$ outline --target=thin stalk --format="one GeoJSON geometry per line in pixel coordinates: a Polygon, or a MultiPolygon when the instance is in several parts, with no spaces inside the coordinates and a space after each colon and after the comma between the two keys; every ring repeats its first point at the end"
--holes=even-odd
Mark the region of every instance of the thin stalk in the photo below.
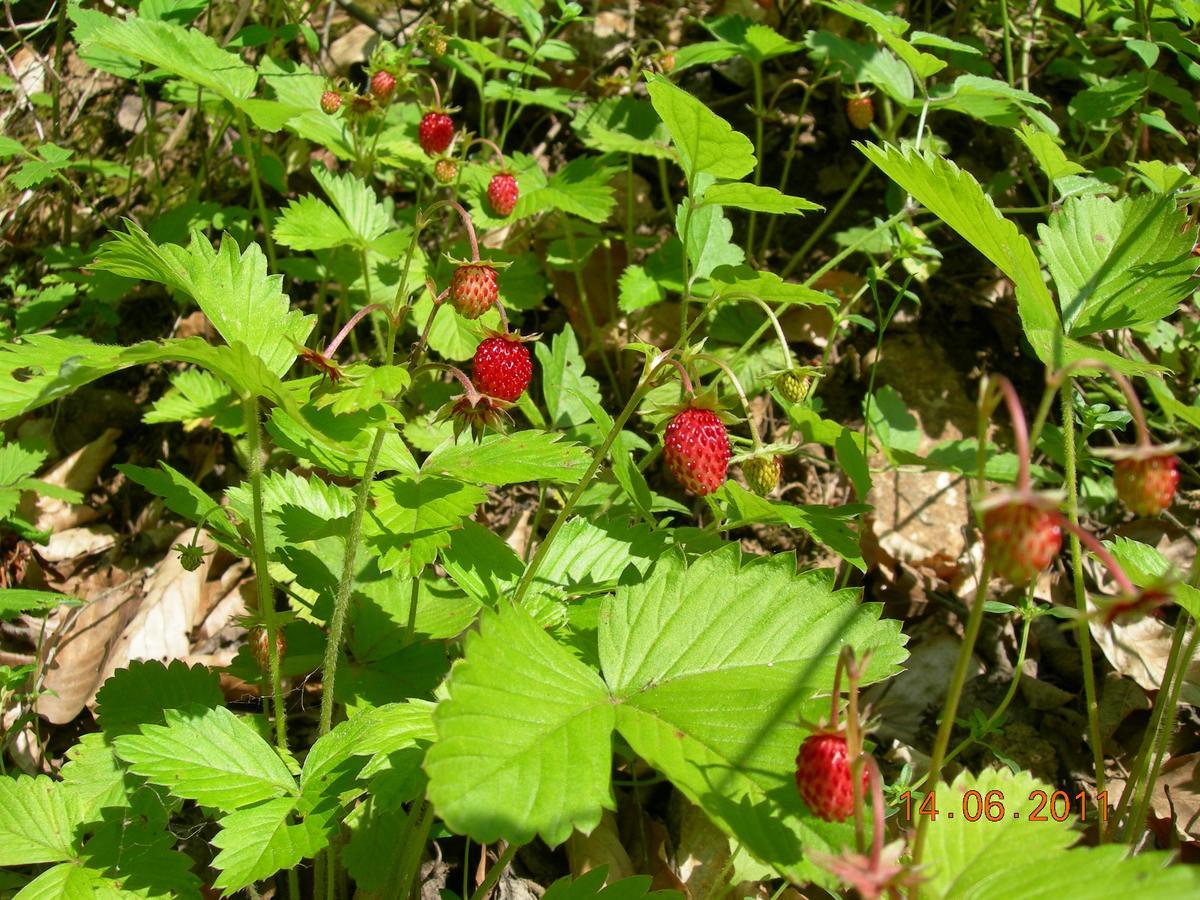
{"type": "MultiPolygon", "coordinates": [[[[989,717],[981,730],[986,732],[998,722],[1005,712],[1014,697],[1019,686],[1023,664],[1025,660],[1032,622],[1034,618],[1027,609],[1024,615],[1024,622],[1013,677],[1002,700],[989,717]]],[[[943,765],[951,761],[960,753],[975,743],[976,737],[972,734],[967,737],[946,756],[943,765]]]]}
{"type": "MultiPolygon", "coordinates": [[[[803,124],[803,119],[815,90],[825,80],[818,71],[818,76],[811,85],[798,79],[805,89],[787,147],[779,185],[780,190],[786,194],[791,167],[796,156],[800,130],[803,124]]],[[[768,220],[760,250],[765,254],[769,251],[770,241],[777,223],[783,216],[771,216],[768,220]]],[[[770,107],[775,108],[782,86],[775,94],[770,107]]]]}
{"type": "Polygon", "coordinates": [[[392,897],[407,898],[412,892],[413,884],[419,872],[422,853],[429,834],[433,818],[433,806],[426,800],[422,800],[419,815],[415,809],[410,815],[410,821],[415,818],[415,823],[407,832],[401,853],[397,876],[392,883],[392,897]]]}
{"type": "MultiPolygon", "coordinates": [[[[929,770],[924,783],[927,790],[936,791],[940,777],[971,657],[981,627],[988,583],[991,575],[991,564],[985,560],[967,622],[963,639],[943,708],[941,720],[930,760],[929,770]]],[[[924,846],[929,817],[920,817],[912,853],[912,864],[914,868],[919,865],[924,846]]]]}
{"type": "Polygon", "coordinates": [[[1163,678],[1149,723],[1140,748],[1121,796],[1110,820],[1108,835],[1111,838],[1115,837],[1119,824],[1137,791],[1138,784],[1146,777],[1153,749],[1157,745],[1158,737],[1168,706],[1168,683],[1173,678],[1183,645],[1186,628],[1177,624],[1164,671],[1163,678]]]}
{"type": "Polygon", "coordinates": [[[274,272],[277,268],[271,223],[264,199],[255,153],[251,143],[250,132],[245,114],[239,108],[235,113],[244,151],[245,151],[251,183],[252,194],[257,207],[264,234],[264,243],[270,271],[274,272]]]}
{"type": "Polygon", "coordinates": [[[826,231],[837,219],[840,214],[854,196],[872,169],[871,161],[865,161],[850,184],[834,206],[815,229],[799,250],[794,253],[780,273],[781,277],[785,278],[807,255],[817,243],[826,231]]]}
{"type": "Polygon", "coordinates": [[[1001,0],[1000,4],[1003,34],[1003,44],[1006,80],[1011,87],[1014,81],[1014,69],[1012,52],[1008,4],[1007,0],[1001,0]]]}
{"type": "Polygon", "coordinates": [[[615,392],[620,396],[620,388],[614,371],[605,349],[591,306],[587,292],[582,270],[583,261],[579,257],[574,231],[568,215],[564,215],[563,222],[564,235],[571,255],[575,262],[572,268],[577,291],[584,316],[589,332],[589,337],[593,348],[599,357],[607,377],[615,392]]]}
{"type": "MultiPolygon", "coordinates": [[[[763,102],[764,97],[763,80],[761,66],[757,61],[751,59],[751,67],[753,79],[755,128],[755,141],[754,146],[756,161],[754,176],[754,185],[761,186],[763,162],[763,135],[764,131],[763,120],[765,113],[763,102]]],[[[747,259],[753,259],[754,251],[754,242],[756,227],[756,212],[751,209],[749,218],[745,252],[747,259]]]]}
{"type": "Polygon", "coordinates": [[[375,470],[386,433],[383,427],[376,431],[356,494],[356,500],[348,534],[342,570],[330,623],[330,631],[325,650],[322,672],[322,693],[318,733],[323,736],[331,730],[334,701],[334,692],[339,653],[355,572],[355,567],[362,526],[375,470]]]}
{"type": "MultiPolygon", "coordinates": [[[[1077,609],[1079,613],[1076,629],[1083,669],[1086,705],[1096,782],[1096,790],[1098,794],[1105,790],[1105,776],[1098,701],[1087,613],[1087,597],[1083,577],[1083,556],[1078,532],[1071,530],[1072,571],[1077,609]]],[[[1067,378],[1060,387],[1060,401],[1062,410],[1064,447],[1064,474],[1067,490],[1068,521],[1077,529],[1079,525],[1077,472],[1074,418],[1072,395],[1073,381],[1067,378]]],[[[1099,837],[1102,843],[1105,836],[1101,833],[1099,837]]]]}
{"type": "MultiPolygon", "coordinates": [[[[1154,743],[1154,751],[1144,779],[1145,783],[1134,813],[1127,823],[1125,835],[1127,841],[1132,841],[1135,835],[1135,831],[1146,819],[1152,798],[1157,775],[1164,761],[1173,727],[1161,727],[1154,743]]],[[[1172,715],[1172,722],[1188,667],[1187,662],[1191,660],[1200,639],[1200,629],[1194,629],[1180,660],[1168,693],[1170,695],[1165,705],[1172,715]]],[[[1181,616],[1185,621],[1178,623],[1177,628],[1181,631],[1186,631],[1186,613],[1181,616]]]]}
{"type": "Polygon", "coordinates": [[[279,651],[277,640],[278,623],[274,606],[273,584],[269,570],[265,539],[263,491],[262,486],[263,469],[262,444],[258,411],[258,396],[252,395],[243,402],[245,427],[248,437],[248,473],[251,486],[252,504],[252,546],[259,609],[267,634],[269,669],[277,746],[283,751],[287,751],[286,713],[282,697],[279,651]]]}
{"type": "Polygon", "coordinates": [[[511,862],[521,845],[511,842],[492,866],[488,870],[483,880],[471,895],[469,900],[484,900],[489,894],[511,862]]]}

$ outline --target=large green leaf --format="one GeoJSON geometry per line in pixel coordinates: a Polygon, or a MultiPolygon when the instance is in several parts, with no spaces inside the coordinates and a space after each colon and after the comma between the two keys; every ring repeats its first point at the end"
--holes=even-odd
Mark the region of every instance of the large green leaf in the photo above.
{"type": "Polygon", "coordinates": [[[297,345],[303,345],[316,318],[292,309],[282,289],[282,275],[269,275],[263,251],[254,242],[241,252],[232,237],[225,234],[217,251],[199,231],[194,232],[187,248],[173,244],[157,245],[137,224],[127,220],[127,233],[116,232],[114,239],[103,246],[94,267],[129,277],[155,281],[192,297],[227,343],[242,342],[276,375],[284,374],[297,356],[297,345]]]}
{"type": "Polygon", "coordinates": [[[799,197],[784,194],[775,188],[767,186],[759,186],[747,183],[730,182],[713,185],[707,189],[704,195],[704,202],[725,206],[732,206],[742,209],[775,214],[799,214],[806,211],[824,209],[820,205],[799,197]]]}
{"type": "Polygon", "coordinates": [[[138,733],[140,727],[148,724],[163,725],[166,710],[196,707],[214,708],[222,705],[224,699],[217,672],[200,665],[190,666],[178,659],[165,665],[157,660],[136,660],[106,679],[97,694],[97,715],[104,733],[111,739],[119,735],[138,733]]]}
{"type": "Polygon", "coordinates": [[[522,194],[513,213],[515,218],[524,218],[549,210],[556,210],[572,214],[595,223],[603,223],[609,216],[615,202],[615,192],[610,182],[621,169],[605,164],[602,158],[578,156],[552,174],[545,184],[522,194]]]}
{"type": "Polygon", "coordinates": [[[1042,251],[1055,282],[1068,333],[1078,336],[1153,322],[1169,316],[1194,289],[1192,278],[1200,261],[1190,255],[1197,235],[1171,196],[1147,194],[1135,198],[1125,197],[1117,201],[1099,195],[1071,198],[1038,230],[1043,242],[1042,251]]]}
{"type": "Polygon", "coordinates": [[[718,178],[740,180],[753,169],[756,162],[753,145],[747,137],[736,131],[723,119],[710,110],[705,104],[661,76],[651,75],[647,79],[651,102],[666,126],[679,153],[682,167],[693,189],[697,174],[707,173],[718,178]]]}
{"type": "Polygon", "coordinates": [[[130,895],[119,889],[114,882],[95,870],[72,863],[62,863],[47,870],[31,881],[17,894],[14,900],[126,900],[130,895]]]}
{"type": "Polygon", "coordinates": [[[786,553],[744,563],[734,545],[685,564],[681,553],[662,557],[644,582],[619,588],[603,607],[598,647],[605,677],[618,700],[617,727],[637,753],[669,777],[673,783],[756,858],[798,879],[824,878],[804,857],[809,850],[828,852],[844,844],[849,828],[819,821],[806,810],[794,787],[794,756],[805,735],[796,718],[816,718],[815,698],[828,696],[840,647],[853,646],[858,654],[871,653],[867,682],[893,674],[906,655],[898,622],[879,622],[880,605],[860,603],[856,591],[834,591],[831,571],[795,572],[795,556],[786,553]]]}
{"type": "MultiPolygon", "coordinates": [[[[1051,814],[1063,815],[1063,804],[1049,805],[1056,789],[1023,772],[1015,774],[1006,769],[992,769],[975,776],[965,772],[951,785],[939,785],[937,799],[940,814],[927,825],[923,873],[929,879],[922,884],[922,896],[960,900],[1072,897],[1087,900],[1125,896],[1173,898],[1195,897],[1200,889],[1200,871],[1190,866],[1167,867],[1169,854],[1152,852],[1125,859],[1129,848],[1114,845],[1068,850],[1080,838],[1074,824],[1080,801],[1067,797],[1067,817],[1056,822],[1051,814]],[[966,817],[985,809],[989,799],[1004,811],[994,822],[983,814],[973,821],[966,817]],[[1038,793],[1048,800],[1040,812],[1041,821],[1030,820],[1041,802],[1038,793]]],[[[1087,811],[1089,818],[1097,813],[1090,802],[1087,811]]]]}
{"type": "Polygon", "coordinates": [[[469,635],[464,659],[454,667],[449,682],[449,698],[438,705],[434,719],[439,739],[427,753],[428,795],[446,825],[486,843],[501,839],[523,844],[539,834],[550,846],[561,844],[576,828],[587,833],[599,823],[603,808],[615,808],[609,782],[614,713],[607,690],[598,675],[558,644],[521,609],[509,605],[498,614],[484,613],[478,633],[469,635]]]}
{"type": "Polygon", "coordinates": [[[448,442],[435,449],[423,463],[422,472],[444,475],[474,484],[502,485],[530,481],[547,481],[561,483],[576,483],[587,468],[590,458],[587,449],[577,444],[561,441],[561,434],[528,430],[505,435],[488,435],[479,442],[448,442]]]}
{"type": "Polygon", "coordinates": [[[75,858],[74,831],[82,819],[82,811],[77,798],[68,788],[45,777],[0,777],[0,866],[6,866],[65,861],[75,858]]]}
{"type": "Polygon", "coordinates": [[[572,125],[586,146],[601,152],[630,153],[664,159],[670,158],[670,136],[649,102],[630,97],[615,97],[581,107],[574,117],[572,125]]]}
{"type": "Polygon", "coordinates": [[[377,557],[377,564],[382,572],[402,568],[415,575],[436,558],[437,549],[450,541],[449,531],[470,515],[488,494],[482,488],[439,475],[421,474],[415,477],[397,476],[375,483],[370,491],[374,502],[364,521],[363,534],[367,546],[377,557]]]}
{"type": "Polygon", "coordinates": [[[211,841],[220,851],[212,863],[221,873],[213,884],[227,893],[233,893],[282,869],[295,867],[302,859],[313,856],[328,843],[329,820],[327,816],[309,816],[299,823],[293,822],[295,798],[283,796],[231,813],[220,820],[221,830],[211,841]]]}
{"type": "Polygon", "coordinates": [[[1058,312],[1042,277],[1041,269],[1029,241],[1011,221],[1002,216],[974,178],[951,162],[928,152],[921,154],[908,150],[858,143],[859,149],[883,171],[996,265],[1014,283],[1019,313],[1026,338],[1042,362],[1055,365],[1086,359],[1099,359],[1126,373],[1144,374],[1154,370],[1153,366],[1128,360],[1097,346],[1085,344],[1063,335],[1058,312]]]}
{"type": "Polygon", "coordinates": [[[164,713],[166,725],[143,725],[140,734],[122,735],[114,740],[118,755],[129,764],[131,770],[151,782],[167,788],[174,796],[224,810],[236,810],[263,801],[297,793],[295,779],[283,761],[252,727],[223,706],[212,708],[194,707],[183,710],[169,710],[164,713]]]}

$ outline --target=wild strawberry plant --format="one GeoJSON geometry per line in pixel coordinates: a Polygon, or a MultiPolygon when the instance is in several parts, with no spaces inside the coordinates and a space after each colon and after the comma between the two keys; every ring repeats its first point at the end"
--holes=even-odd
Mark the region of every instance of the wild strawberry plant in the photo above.
{"type": "MultiPolygon", "coordinates": [[[[145,2],[127,16],[70,4],[58,14],[54,51],[139,98],[141,157],[122,165],[43,138],[0,139],[11,188],[63,212],[29,273],[11,269],[0,357],[0,520],[6,537],[0,617],[44,625],[30,663],[0,667],[6,774],[0,780],[0,891],[23,898],[103,896],[405,896],[438,890],[484,900],[510,867],[560,849],[551,900],[647,894],[652,886],[694,890],[646,838],[673,806],[698,812],[713,850],[711,891],[855,890],[862,896],[1194,896],[1200,875],[1145,838],[1196,640],[1197,580],[1148,543],[1111,530],[1122,516],[1170,517],[1193,476],[1186,438],[1200,426],[1194,389],[1197,177],[1172,158],[1149,158],[1156,140],[1194,140],[1200,123],[1181,79],[1200,80],[1195,6],[948,10],[921,26],[854,0],[695,17],[684,38],[651,35],[649,5],[610,58],[585,45],[614,12],[508,0],[394,21],[343,3],[375,37],[373,52],[335,77],[313,10],[145,2]],[[130,448],[115,465],[122,486],[187,536],[150,548],[202,580],[217,565],[247,600],[241,618],[226,617],[243,648],[221,661],[137,652],[116,639],[93,666],[106,676],[58,721],[45,702],[75,626],[107,601],[54,566],[42,500],[81,505],[90,486],[40,477],[61,414],[101,385],[145,378],[157,386],[139,419],[161,449],[130,448]],[[884,553],[872,543],[882,483],[913,471],[958,478],[972,498],[958,525],[979,538],[938,585],[962,590],[919,740],[899,738],[888,694],[927,663],[911,617],[880,602],[884,553]],[[991,326],[1010,337],[972,376],[974,433],[924,447],[897,383],[875,385],[886,336],[969,266],[985,260],[1016,303],[988,300],[991,326]],[[1000,750],[1036,624],[1077,656],[1079,770],[1035,774],[1000,750]],[[1170,644],[1131,753],[1113,749],[1120,677],[1098,658],[1130,621],[1168,627],[1170,644]],[[965,716],[964,695],[986,632],[1021,630],[1004,697],[965,716]],[[982,129],[1005,157],[983,181],[954,146],[982,129]],[[167,120],[198,149],[168,172],[167,120]],[[172,447],[198,432],[212,451],[200,467],[172,447]],[[807,161],[834,139],[833,190],[807,161]],[[177,323],[156,331],[136,318],[153,306],[177,323]],[[721,78],[745,87],[736,105],[716,102],[721,78]],[[1093,50],[1067,26],[1077,20],[1111,46],[1093,50]],[[849,361],[867,359],[862,389],[847,390],[849,361]],[[453,851],[462,888],[436,873],[453,851]],[[1070,98],[1063,116],[1033,86],[1070,98]],[[73,726],[42,747],[45,723],[73,726]]],[[[25,84],[10,84],[22,114],[41,126],[25,84]]],[[[51,135],[64,145],[79,137],[60,119],[51,135]]]]}

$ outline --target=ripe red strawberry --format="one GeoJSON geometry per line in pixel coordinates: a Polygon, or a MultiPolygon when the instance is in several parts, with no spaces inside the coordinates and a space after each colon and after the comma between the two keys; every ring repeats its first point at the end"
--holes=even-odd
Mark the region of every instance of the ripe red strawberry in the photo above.
{"type": "Polygon", "coordinates": [[[434,156],[443,153],[449,146],[454,136],[454,124],[452,119],[443,112],[431,111],[424,115],[419,125],[419,143],[427,155],[434,156]]]}
{"type": "Polygon", "coordinates": [[[479,344],[473,359],[473,383],[482,393],[510,402],[515,402],[528,387],[532,374],[532,363],[529,351],[517,334],[498,334],[487,337],[479,344]]]}
{"type": "Polygon", "coordinates": [[[320,106],[323,112],[329,115],[333,115],[337,113],[343,102],[341,94],[332,90],[325,90],[321,96],[320,101],[320,106]]]}
{"type": "MultiPolygon", "coordinates": [[[[270,667],[268,633],[264,625],[257,625],[249,631],[248,640],[251,655],[260,670],[267,672],[270,667]]],[[[281,664],[286,651],[286,640],[282,628],[276,630],[276,643],[278,654],[281,664]]]]}
{"type": "Polygon", "coordinates": [[[370,83],[370,91],[373,97],[381,103],[386,103],[391,99],[396,87],[396,80],[393,74],[385,70],[379,70],[372,77],[370,83]]]}
{"type": "Polygon", "coordinates": [[[493,176],[489,183],[487,190],[487,195],[491,205],[496,214],[501,217],[506,217],[512,213],[518,199],[519,193],[518,185],[514,176],[507,172],[500,172],[493,176]]]}
{"type": "Polygon", "coordinates": [[[874,108],[872,98],[868,95],[857,95],[849,98],[847,102],[846,111],[847,118],[852,126],[858,129],[867,129],[874,120],[874,108]]]}
{"type": "Polygon", "coordinates": [[[771,455],[751,456],[741,463],[742,472],[751,490],[760,496],[768,496],[778,484],[782,473],[782,461],[779,456],[771,455]]]}
{"type": "Polygon", "coordinates": [[[456,160],[448,157],[441,157],[436,161],[434,169],[434,176],[438,183],[445,185],[454,182],[458,175],[458,164],[456,160]]]}
{"type": "MultiPolygon", "coordinates": [[[[802,797],[811,812],[825,821],[844,821],[854,812],[853,793],[846,738],[843,733],[817,732],[805,739],[796,758],[796,783],[802,797]]],[[[862,796],[866,797],[867,775],[865,768],[862,774],[862,796]]]]}
{"type": "Polygon", "coordinates": [[[1115,463],[1114,480],[1118,496],[1125,506],[1139,516],[1155,516],[1168,508],[1173,500],[1180,477],[1176,458],[1172,453],[1156,456],[1136,457],[1121,459],[1115,463]]]}
{"type": "Polygon", "coordinates": [[[498,298],[498,286],[496,270],[491,266],[481,262],[460,265],[453,274],[450,287],[450,302],[461,315],[469,319],[476,319],[490,308],[498,298]]]}
{"type": "Polygon", "coordinates": [[[701,496],[712,493],[725,482],[730,454],[730,447],[725,426],[716,412],[710,409],[692,406],[682,410],[668,423],[664,436],[664,456],[668,469],[685,488],[701,496]]]}
{"type": "Polygon", "coordinates": [[[986,554],[997,574],[1017,586],[1026,585],[1046,568],[1060,551],[1062,543],[1062,530],[1055,512],[1028,502],[1015,500],[988,509],[983,516],[983,537],[986,554]]]}

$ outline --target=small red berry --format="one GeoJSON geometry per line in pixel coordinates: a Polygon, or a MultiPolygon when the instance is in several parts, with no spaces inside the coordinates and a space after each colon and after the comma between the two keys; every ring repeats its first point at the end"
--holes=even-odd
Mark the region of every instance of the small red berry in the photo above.
{"type": "Polygon", "coordinates": [[[393,74],[385,70],[379,70],[372,77],[370,83],[370,91],[373,97],[381,103],[386,103],[391,99],[396,87],[396,80],[393,74]]]}
{"type": "Polygon", "coordinates": [[[1171,505],[1180,479],[1176,457],[1172,454],[1121,459],[1115,463],[1114,480],[1117,494],[1126,507],[1139,516],[1154,516],[1164,511],[1171,505]]]}
{"type": "Polygon", "coordinates": [[[858,129],[867,129],[874,120],[874,108],[872,98],[866,94],[849,97],[846,108],[846,115],[852,126],[858,129]]]}
{"type": "Polygon", "coordinates": [[[529,351],[517,336],[505,334],[487,337],[479,344],[473,359],[473,382],[478,389],[485,394],[510,402],[515,402],[528,387],[532,374],[532,363],[529,351]]]}
{"type": "Polygon", "coordinates": [[[725,482],[730,453],[730,447],[724,423],[714,410],[698,407],[688,407],[675,415],[667,426],[664,436],[664,455],[667,467],[678,481],[688,490],[702,496],[716,491],[725,482]]]}
{"type": "Polygon", "coordinates": [[[434,168],[434,175],[435,179],[439,184],[446,185],[454,182],[458,175],[458,164],[456,160],[448,157],[441,157],[436,162],[434,168]]]}
{"type": "Polygon", "coordinates": [[[518,185],[514,176],[506,172],[500,172],[493,176],[489,183],[487,190],[487,195],[491,205],[496,214],[501,217],[508,217],[512,212],[518,199],[519,193],[518,185]]]}
{"type": "MultiPolygon", "coordinates": [[[[265,672],[269,670],[269,645],[267,629],[262,625],[257,625],[249,631],[248,642],[251,655],[260,670],[265,672]]],[[[282,629],[276,629],[276,646],[281,664],[286,651],[286,639],[282,629]]]]}
{"type": "Polygon", "coordinates": [[[1062,543],[1062,532],[1056,513],[1028,502],[1015,500],[986,510],[983,519],[983,537],[986,554],[997,574],[1017,586],[1026,585],[1046,568],[1060,551],[1062,543]]]}
{"type": "MultiPolygon", "coordinates": [[[[811,812],[825,821],[844,821],[854,812],[854,801],[846,737],[840,733],[821,732],[810,735],[802,744],[796,758],[796,783],[802,797],[811,812]]],[[[866,795],[868,778],[865,767],[862,774],[862,796],[866,795]]]]}
{"type": "Polygon", "coordinates": [[[452,276],[450,288],[450,302],[461,315],[469,319],[475,319],[491,308],[498,298],[498,286],[496,270],[492,266],[478,262],[461,265],[457,268],[452,276]]]}
{"type": "Polygon", "coordinates": [[[335,115],[341,107],[343,101],[340,93],[331,90],[327,90],[321,95],[320,102],[320,106],[323,112],[328,115],[335,115]]]}
{"type": "Polygon", "coordinates": [[[454,124],[452,119],[444,113],[431,111],[423,116],[419,125],[419,143],[427,155],[433,156],[443,153],[449,146],[454,136],[454,124]]]}

